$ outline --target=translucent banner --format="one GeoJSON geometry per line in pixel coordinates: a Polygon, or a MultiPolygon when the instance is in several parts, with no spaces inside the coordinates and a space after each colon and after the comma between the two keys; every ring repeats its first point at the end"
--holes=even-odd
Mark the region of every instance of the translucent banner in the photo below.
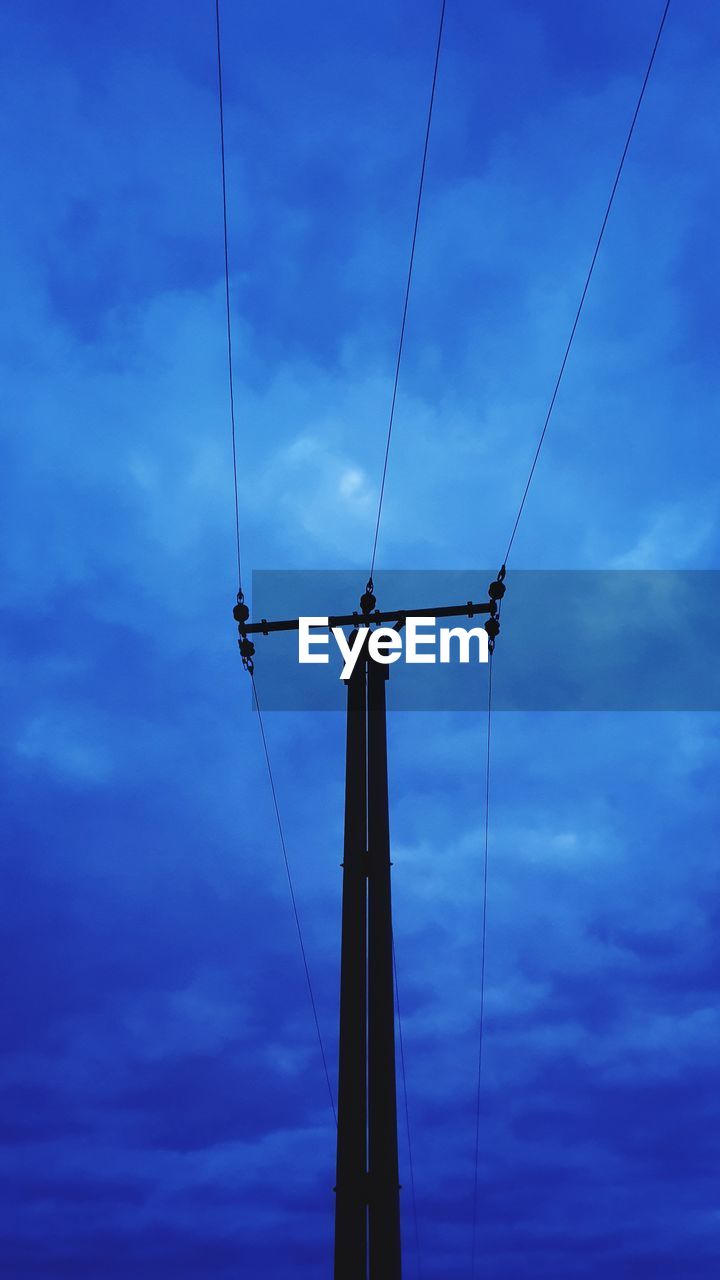
{"type": "MultiPolygon", "coordinates": [[[[720,571],[552,571],[510,570],[507,579],[493,664],[493,705],[497,710],[634,711],[720,710],[720,571]]],[[[442,642],[441,628],[483,628],[487,613],[475,617],[437,618],[435,631],[426,623],[420,631],[425,641],[414,651],[434,660],[409,661],[407,628],[403,628],[388,666],[388,707],[397,710],[483,710],[487,704],[488,664],[480,660],[482,647],[476,636],[465,646],[458,636],[442,642]]],[[[262,710],[340,710],[345,706],[344,657],[336,638],[314,622],[310,653],[327,656],[327,661],[299,662],[299,630],[255,635],[255,677],[262,710]]],[[[251,621],[305,618],[322,619],[358,611],[365,580],[359,570],[260,570],[253,573],[251,621]]],[[[420,610],[432,619],[434,608],[472,601],[485,604],[494,570],[385,570],[375,575],[376,608],[384,612],[420,610]]],[[[349,637],[353,628],[345,625],[343,635],[349,637]]]]}

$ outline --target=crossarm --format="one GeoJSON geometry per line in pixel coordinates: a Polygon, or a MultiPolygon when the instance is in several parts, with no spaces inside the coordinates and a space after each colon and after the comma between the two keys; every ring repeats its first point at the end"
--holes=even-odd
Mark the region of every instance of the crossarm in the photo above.
{"type": "MultiPolygon", "coordinates": [[[[463,616],[472,617],[478,614],[493,614],[497,611],[495,601],[480,603],[468,602],[458,605],[384,611],[376,610],[368,614],[355,613],[328,617],[328,626],[365,626],[387,622],[400,622],[409,617],[448,617],[463,616]]],[[[299,619],[268,621],[264,619],[259,622],[242,624],[240,630],[246,634],[268,634],[272,632],[297,630],[299,626],[299,619]]]]}

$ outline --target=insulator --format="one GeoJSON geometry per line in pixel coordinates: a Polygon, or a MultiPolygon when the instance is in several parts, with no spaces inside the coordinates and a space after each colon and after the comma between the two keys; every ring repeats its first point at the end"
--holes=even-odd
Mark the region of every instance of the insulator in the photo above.
{"type": "Polygon", "coordinates": [[[247,605],[242,601],[237,603],[233,610],[233,616],[237,623],[241,626],[248,621],[250,615],[250,611],[247,605]]]}
{"type": "Polygon", "coordinates": [[[484,625],[484,629],[492,642],[498,636],[500,629],[499,621],[495,617],[491,617],[484,625]]]}
{"type": "Polygon", "coordinates": [[[499,600],[503,598],[506,590],[504,583],[498,579],[498,580],[491,582],[488,588],[489,596],[491,600],[499,600]]]}
{"type": "Polygon", "coordinates": [[[370,614],[376,606],[376,597],[369,588],[362,596],[360,600],[361,609],[363,614],[366,615],[370,614]]]}

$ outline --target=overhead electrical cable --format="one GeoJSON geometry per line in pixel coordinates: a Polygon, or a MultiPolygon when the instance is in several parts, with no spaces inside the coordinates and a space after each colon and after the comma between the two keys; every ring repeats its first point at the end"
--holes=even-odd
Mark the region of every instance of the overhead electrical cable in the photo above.
{"type": "Polygon", "coordinates": [[[480,1115],[484,1033],[486,951],[488,888],[489,822],[490,807],[492,690],[493,654],[489,657],[488,676],[487,728],[486,737],[485,806],[483,875],[480,965],[480,1004],[475,1117],[474,1181],[473,1190],[472,1241],[472,1255],[471,1280],[474,1280],[476,1259],[478,1192],[480,1136],[480,1115]]]}
{"type": "Polygon", "coordinates": [[[583,308],[626,159],[669,10],[671,0],[666,0],[659,26],[614,180],[571,329],[544,421],[503,561],[507,564],[550,421],[583,308]]]}
{"type": "Polygon", "coordinates": [[[395,996],[401,1069],[408,1150],[408,1164],[410,1177],[411,1195],[416,1251],[418,1279],[422,1280],[422,1265],[416,1195],[408,1097],[402,1022],[395,943],[393,935],[392,944],[392,952],[395,987],[395,996]]]}
{"type": "MultiPolygon", "coordinates": [[[[222,189],[226,317],[228,373],[234,490],[238,588],[238,601],[243,600],[240,545],[240,531],[233,359],[228,238],[227,193],[226,170],[220,12],[220,0],[215,1],[217,56],[217,77],[219,110],[222,189]]],[[[263,719],[251,665],[249,665],[255,706],[257,712],[261,739],[295,923],[327,1090],[334,1121],[337,1127],[337,1114],[320,1026],[317,1008],[293,882],[263,719]]]]}
{"type": "Polygon", "coordinates": [[[216,0],[215,11],[216,16],[217,72],[221,161],[225,288],[226,322],[230,412],[235,515],[235,526],[238,582],[238,599],[242,597],[242,587],[237,459],[232,339],[228,235],[227,192],[225,146],[224,110],[221,45],[220,12],[220,0],[216,0]]]}
{"type": "Polygon", "coordinates": [[[379,496],[378,507],[372,550],[369,579],[371,583],[374,571],[390,449],[407,317],[425,175],[443,32],[446,4],[446,0],[442,0],[430,97],[425,134],[422,160],[406,284],[389,417],[379,496]]]}
{"type": "MultiPolygon", "coordinates": [[[[666,0],[613,183],[563,356],[505,554],[501,573],[505,570],[523,512],[573,343],[604,235],[654,63],[672,0],[666,0]]],[[[480,976],[480,1005],[475,1118],[475,1132],[471,1280],[475,1278],[477,1247],[481,1096],[485,1015],[485,986],[488,886],[489,820],[490,810],[492,689],[492,668],[493,658],[491,654],[488,677],[484,846],[480,976]]]]}
{"type": "Polygon", "coordinates": [[[254,675],[251,674],[254,701],[257,712],[263,750],[266,763],[276,820],[299,943],[309,996],[329,1099],[335,1124],[337,1127],[337,1113],[327,1063],[307,956],[289,861],[283,827],[281,819],[275,783],[267,743],[262,714],[258,698],[254,675]]]}
{"type": "MultiPolygon", "coordinates": [[[[413,270],[415,263],[415,248],[418,241],[418,231],[428,157],[428,151],[437,83],[439,60],[447,0],[442,0],[439,18],[436,50],[424,142],[413,228],[402,312],[391,398],[379,496],[368,582],[368,590],[372,590],[384,495],[395,410],[407,319],[407,310],[410,304],[410,286],[413,281],[413,270]]],[[[395,996],[397,1015],[397,1031],[400,1044],[400,1062],[405,1105],[405,1121],[407,1133],[407,1158],[409,1162],[411,1198],[413,1202],[413,1214],[416,1255],[418,1259],[418,1276],[421,1276],[420,1236],[418,1222],[418,1203],[415,1196],[415,1174],[413,1162],[413,1144],[410,1132],[410,1109],[407,1103],[407,1080],[405,1070],[405,1046],[402,1034],[402,1019],[397,981],[397,963],[394,939],[392,949],[392,962],[395,973],[395,996]]]]}

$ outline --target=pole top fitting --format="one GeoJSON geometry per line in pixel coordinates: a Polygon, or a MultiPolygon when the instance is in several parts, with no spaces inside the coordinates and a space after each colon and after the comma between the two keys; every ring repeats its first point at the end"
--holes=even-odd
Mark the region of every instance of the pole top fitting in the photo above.
{"type": "Polygon", "coordinates": [[[363,615],[367,616],[375,609],[376,603],[376,598],[373,592],[373,586],[372,579],[369,578],[365,593],[361,596],[360,605],[363,615]]]}
{"type": "Polygon", "coordinates": [[[238,642],[243,665],[251,676],[254,670],[254,663],[253,659],[255,651],[255,647],[252,641],[246,636],[242,636],[238,642]]]}
{"type": "Polygon", "coordinates": [[[495,642],[500,631],[500,624],[497,616],[491,616],[483,626],[488,635],[488,646],[490,655],[494,652],[495,642]]]}

